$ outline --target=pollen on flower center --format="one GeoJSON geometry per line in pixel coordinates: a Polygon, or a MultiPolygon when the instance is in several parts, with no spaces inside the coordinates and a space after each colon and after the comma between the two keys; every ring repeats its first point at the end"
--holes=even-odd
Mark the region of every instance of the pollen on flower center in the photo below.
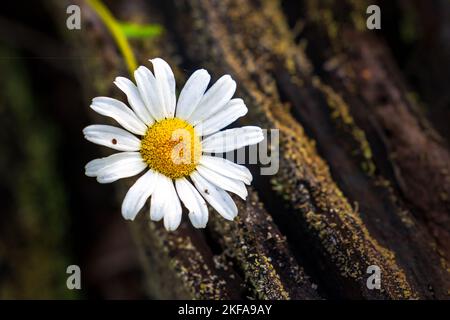
{"type": "Polygon", "coordinates": [[[184,177],[189,175],[194,171],[201,156],[201,143],[200,138],[196,133],[194,127],[184,120],[177,118],[171,118],[155,122],[147,131],[141,142],[141,147],[140,152],[145,162],[153,169],[173,179],[184,177]]]}

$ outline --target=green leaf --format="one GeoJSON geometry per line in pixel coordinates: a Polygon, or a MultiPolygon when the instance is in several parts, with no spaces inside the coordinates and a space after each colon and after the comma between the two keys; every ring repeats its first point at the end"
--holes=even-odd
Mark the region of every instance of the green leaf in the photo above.
{"type": "Polygon", "coordinates": [[[162,33],[163,29],[159,24],[140,24],[124,22],[117,23],[124,34],[127,38],[146,38],[158,36],[162,33]]]}

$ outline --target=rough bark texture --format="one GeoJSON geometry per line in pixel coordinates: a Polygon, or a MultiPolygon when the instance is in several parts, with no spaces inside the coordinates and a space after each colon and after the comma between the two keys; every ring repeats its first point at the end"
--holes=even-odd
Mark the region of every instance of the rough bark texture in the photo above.
{"type": "MultiPolygon", "coordinates": [[[[420,112],[416,102],[409,98],[409,90],[385,42],[379,37],[362,30],[356,17],[368,5],[346,1],[347,10],[341,10],[341,1],[303,1],[303,12],[290,11],[291,3],[265,0],[242,1],[234,0],[153,1],[135,1],[131,6],[125,1],[111,2],[111,9],[119,19],[137,22],[156,22],[164,25],[165,33],[161,38],[132,41],[139,62],[155,56],[162,56],[174,66],[177,80],[187,76],[182,71],[205,67],[215,78],[227,72],[239,83],[237,95],[244,99],[250,111],[241,124],[255,124],[267,129],[278,128],[280,133],[280,168],[275,176],[261,176],[258,168],[254,168],[255,183],[246,202],[237,199],[239,215],[235,222],[227,222],[212,211],[207,229],[199,232],[185,220],[176,232],[169,233],[143,215],[131,226],[140,254],[149,296],[157,298],[229,299],[234,298],[286,299],[356,298],[371,299],[445,299],[449,297],[450,279],[448,260],[450,256],[449,192],[450,154],[444,141],[420,112]],[[369,265],[378,265],[382,272],[382,290],[369,290],[366,285],[369,265]]],[[[96,57],[81,75],[89,86],[85,92],[87,97],[117,94],[110,85],[115,75],[124,75],[124,65],[109,34],[93,12],[80,0],[85,16],[84,25],[87,30],[82,37],[70,40],[76,51],[96,57]]],[[[123,183],[118,201],[123,197],[125,190],[123,183]]]]}

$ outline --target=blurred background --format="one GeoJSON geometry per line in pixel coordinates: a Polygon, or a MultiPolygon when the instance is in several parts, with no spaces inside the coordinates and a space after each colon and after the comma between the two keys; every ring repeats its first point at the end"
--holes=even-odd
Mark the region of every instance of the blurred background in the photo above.
{"type": "MultiPolygon", "coordinates": [[[[92,97],[114,91],[112,81],[115,76],[127,76],[127,65],[118,56],[113,38],[103,38],[90,31],[105,27],[92,10],[83,11],[87,7],[84,1],[74,1],[82,8],[82,30],[67,30],[66,21],[68,15],[65,10],[70,2],[45,0],[31,1],[18,0],[3,2],[0,17],[0,188],[1,201],[0,216],[0,299],[42,299],[46,298],[79,299],[118,299],[159,298],[145,289],[143,268],[128,223],[124,221],[120,213],[120,200],[124,193],[112,185],[99,185],[95,180],[84,175],[84,165],[90,160],[99,156],[99,148],[83,139],[82,129],[96,120],[88,105],[92,97]],[[70,265],[80,265],[82,272],[82,290],[68,290],[66,286],[66,268],[70,265]],[[83,50],[87,37],[91,43],[111,43],[112,52],[104,51],[101,56],[92,55],[92,51],[83,50]],[[106,60],[107,76],[99,80],[96,66],[100,60],[106,60]]],[[[414,100],[427,120],[432,124],[447,146],[449,141],[450,99],[450,2],[445,0],[396,0],[392,1],[376,1],[382,11],[382,29],[375,32],[376,36],[389,50],[414,100]]],[[[164,42],[169,51],[183,52],[164,12],[171,9],[162,1],[105,1],[112,14],[126,21],[134,6],[143,4],[159,12],[147,22],[151,28],[142,31],[149,40],[141,41],[138,35],[131,35],[147,45],[164,42]]],[[[297,44],[301,47],[303,39],[314,32],[314,26],[305,12],[305,1],[282,0],[281,9],[297,44]]],[[[307,46],[306,51],[314,67],[321,63],[321,42],[318,38],[316,43],[307,46]]],[[[178,64],[182,72],[190,73],[197,65],[183,60],[182,55],[173,54],[171,61],[178,64]]],[[[137,58],[139,65],[151,57],[138,43],[139,51],[137,58]]],[[[155,12],[150,9],[139,14],[145,18],[155,12]]],[[[336,6],[336,10],[347,11],[346,6],[336,6]]],[[[366,19],[365,13],[355,19],[366,19]]]]}
{"type": "MultiPolygon", "coordinates": [[[[78,73],[93,57],[74,56],[63,35],[65,26],[65,8],[56,6],[54,1],[11,1],[3,7],[1,15],[0,68],[2,74],[0,119],[3,130],[1,137],[1,189],[4,201],[0,217],[0,298],[142,298],[141,273],[128,228],[120,213],[120,204],[114,196],[112,184],[100,189],[94,179],[88,179],[84,174],[84,165],[96,156],[97,148],[83,139],[81,130],[92,122],[89,118],[89,97],[83,97],[83,86],[88,85],[80,80],[78,73]],[[82,290],[68,290],[66,286],[66,268],[70,265],[79,265],[82,271],[82,290]],[[54,11],[61,16],[61,21],[55,20],[54,11]]],[[[112,82],[108,81],[105,85],[111,86],[112,82]]]]}

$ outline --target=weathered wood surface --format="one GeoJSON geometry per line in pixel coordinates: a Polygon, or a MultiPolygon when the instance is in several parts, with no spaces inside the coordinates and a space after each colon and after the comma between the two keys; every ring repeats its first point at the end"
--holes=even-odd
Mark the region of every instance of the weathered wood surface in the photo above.
{"type": "MultiPolygon", "coordinates": [[[[238,84],[238,96],[243,97],[250,111],[242,123],[280,129],[280,171],[274,176],[262,176],[254,169],[255,183],[246,202],[236,199],[240,213],[235,222],[226,222],[212,211],[206,231],[195,230],[186,220],[176,232],[170,233],[144,215],[131,225],[140,253],[149,296],[157,298],[212,298],[313,299],[334,297],[375,299],[448,298],[450,280],[447,262],[449,255],[449,153],[438,133],[424,120],[413,101],[409,100],[405,84],[384,42],[362,30],[356,24],[344,23],[346,15],[329,15],[334,5],[305,1],[303,13],[296,16],[277,1],[185,0],[152,2],[136,1],[131,6],[125,1],[114,2],[112,9],[119,19],[140,22],[148,21],[160,23],[166,28],[163,37],[149,40],[132,40],[133,47],[141,64],[151,57],[162,56],[173,65],[179,81],[186,77],[185,71],[203,67],[208,69],[216,80],[223,73],[231,74],[238,84]],[[382,271],[382,290],[369,290],[366,285],[368,265],[378,265],[382,271]],[[289,27],[288,20],[295,20],[306,27],[299,35],[289,27]]],[[[70,39],[75,49],[95,58],[80,74],[87,85],[85,96],[118,95],[110,84],[116,75],[125,75],[124,66],[113,41],[96,15],[80,0],[85,17],[83,36],[70,39]]],[[[125,183],[118,190],[118,203],[125,194],[125,183]]]]}

